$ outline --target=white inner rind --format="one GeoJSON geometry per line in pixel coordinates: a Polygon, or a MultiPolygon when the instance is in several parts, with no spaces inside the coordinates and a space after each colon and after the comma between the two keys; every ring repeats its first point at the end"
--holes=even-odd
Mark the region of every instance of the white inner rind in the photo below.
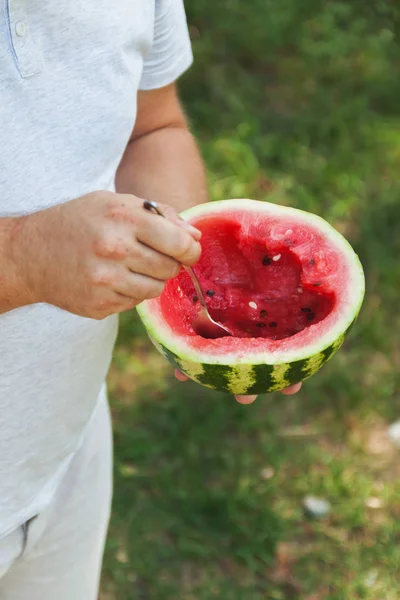
{"type": "Polygon", "coordinates": [[[188,221],[203,216],[214,216],[220,213],[229,215],[230,210],[248,211],[256,216],[261,213],[271,216],[283,218],[289,217],[295,219],[297,224],[315,228],[328,240],[330,245],[346,263],[348,271],[347,279],[342,284],[347,287],[340,290],[340,297],[332,315],[307,329],[310,342],[291,349],[291,340],[302,334],[274,342],[272,350],[268,350],[258,339],[231,339],[226,343],[227,338],[206,341],[209,346],[208,350],[194,348],[192,344],[193,337],[177,335],[164,319],[157,299],[143,302],[137,308],[139,315],[151,335],[163,345],[176,354],[189,360],[200,361],[206,364],[283,364],[297,360],[306,359],[330,346],[348,329],[360,310],[365,292],[365,282],[363,270],[357,255],[344,237],[323,219],[319,216],[289,207],[259,201],[238,199],[201,204],[182,213],[182,217],[188,221]],[[311,335],[314,329],[316,335],[311,335]]]}

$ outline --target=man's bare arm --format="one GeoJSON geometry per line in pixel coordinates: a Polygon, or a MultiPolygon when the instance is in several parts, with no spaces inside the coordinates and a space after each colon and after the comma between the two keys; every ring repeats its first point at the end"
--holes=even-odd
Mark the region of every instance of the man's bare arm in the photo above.
{"type": "Polygon", "coordinates": [[[179,211],[208,200],[206,178],[203,163],[195,141],[188,127],[187,121],[178,98],[174,84],[160,89],[139,92],[137,118],[133,133],[117,173],[116,182],[117,192],[134,194],[141,197],[169,204],[179,211]]]}
{"type": "Polygon", "coordinates": [[[9,311],[31,303],[30,294],[24,282],[18,265],[19,259],[17,256],[15,240],[23,223],[23,216],[16,218],[0,218],[0,314],[4,313],[9,311]]]}
{"type": "Polygon", "coordinates": [[[181,240],[182,249],[170,248],[172,242],[183,235],[180,229],[168,237],[170,224],[163,223],[162,231],[155,232],[160,222],[139,210],[140,198],[146,197],[172,206],[180,210],[207,200],[206,183],[202,161],[188,128],[173,85],[161,90],[140,93],[138,100],[138,118],[133,134],[117,175],[117,191],[131,197],[94,192],[86,197],[24,217],[0,218],[0,314],[28,304],[43,302],[54,304],[76,314],[98,318],[130,308],[142,299],[160,293],[164,281],[174,274],[178,265],[172,260],[166,265],[165,254],[179,260],[176,254],[189,255],[189,263],[198,252],[198,243],[190,235],[181,240]],[[127,239],[132,240],[137,228],[154,227],[153,245],[160,242],[160,234],[165,242],[162,254],[154,253],[144,261],[137,249],[135,256],[131,256],[133,249],[124,246],[114,267],[115,274],[98,248],[101,239],[107,247],[114,244],[111,233],[121,239],[122,211],[129,213],[124,218],[129,221],[131,212],[139,211],[131,226],[125,225],[127,239]],[[120,263],[130,262],[130,273],[138,269],[135,281],[131,280],[129,288],[120,263]],[[76,256],[75,265],[66,265],[75,252],[76,256]],[[77,233],[76,244],[71,244],[70,238],[73,232],[77,233]],[[157,279],[148,279],[148,269],[157,279]],[[92,245],[91,237],[97,240],[97,246],[92,245]],[[77,284],[80,278],[87,284],[77,284]],[[86,246],[82,247],[82,239],[86,240],[86,246]],[[79,265],[78,273],[72,266],[79,265]],[[62,243],[65,235],[66,247],[62,243]],[[85,224],[88,230],[83,234],[85,224]]]}

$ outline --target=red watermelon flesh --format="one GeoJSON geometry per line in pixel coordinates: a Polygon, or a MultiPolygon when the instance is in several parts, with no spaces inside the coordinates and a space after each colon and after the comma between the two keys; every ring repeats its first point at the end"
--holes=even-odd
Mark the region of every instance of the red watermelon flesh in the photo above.
{"type": "MultiPolygon", "coordinates": [[[[313,228],[284,219],[257,219],[243,227],[233,214],[231,218],[218,216],[204,217],[192,223],[202,231],[202,256],[195,270],[204,291],[208,292],[206,299],[211,316],[228,327],[237,338],[267,338],[271,340],[279,340],[293,336],[307,328],[324,320],[335,308],[337,293],[341,286],[344,264],[340,265],[340,258],[321,234],[313,228]]],[[[196,336],[191,324],[199,309],[198,299],[188,274],[183,270],[176,278],[168,282],[160,301],[165,319],[177,334],[196,336]]]]}

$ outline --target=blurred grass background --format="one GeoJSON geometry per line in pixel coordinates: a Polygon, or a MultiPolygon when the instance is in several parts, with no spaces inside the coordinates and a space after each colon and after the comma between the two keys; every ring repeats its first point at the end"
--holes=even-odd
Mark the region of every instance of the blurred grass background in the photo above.
{"type": "Polygon", "coordinates": [[[109,382],[115,426],[115,501],[104,567],[102,600],[295,600],[397,600],[400,596],[400,452],[388,438],[387,425],[400,418],[399,371],[400,199],[400,7],[390,0],[321,1],[273,0],[197,0],[186,4],[196,63],[181,83],[182,96],[207,163],[212,198],[247,197],[288,204],[320,214],[347,236],[359,254],[367,275],[367,296],[359,321],[345,347],[297,396],[268,395],[249,407],[236,405],[232,399],[191,384],[179,384],[172,379],[171,369],[149,344],[134,313],[124,316],[109,382]],[[303,515],[302,500],[308,493],[328,499],[333,509],[323,520],[309,520],[303,515]]]}

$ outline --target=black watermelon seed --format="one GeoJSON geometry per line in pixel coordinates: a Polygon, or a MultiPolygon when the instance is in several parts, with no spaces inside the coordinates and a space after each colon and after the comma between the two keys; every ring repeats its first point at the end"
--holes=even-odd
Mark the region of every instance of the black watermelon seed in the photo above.
{"type": "Polygon", "coordinates": [[[208,295],[206,296],[213,297],[211,296],[215,295],[215,291],[213,290],[207,290],[206,294],[208,295]]]}
{"type": "Polygon", "coordinates": [[[311,266],[315,265],[315,259],[313,258],[309,261],[309,265],[311,265],[311,266]]]}
{"type": "Polygon", "coordinates": [[[192,299],[195,304],[198,300],[198,296],[194,295],[192,299]]]}
{"type": "Polygon", "coordinates": [[[269,326],[273,328],[277,327],[277,323],[273,321],[269,323],[269,326]]]}
{"type": "Polygon", "coordinates": [[[307,314],[307,319],[308,321],[312,321],[313,320],[315,316],[314,313],[310,312],[311,313],[307,314]]]}
{"type": "Polygon", "coordinates": [[[256,325],[257,327],[262,328],[266,326],[266,324],[262,322],[258,322],[256,325]]]}
{"type": "Polygon", "coordinates": [[[303,307],[302,306],[301,311],[308,313],[311,313],[311,309],[308,307],[303,307]]]}
{"type": "Polygon", "coordinates": [[[314,287],[318,287],[322,285],[322,283],[321,282],[317,282],[313,284],[314,287]]]}
{"type": "Polygon", "coordinates": [[[266,310],[261,310],[260,313],[260,318],[265,318],[267,315],[268,314],[266,310]]]}
{"type": "Polygon", "coordinates": [[[272,261],[271,260],[268,256],[264,256],[262,263],[265,266],[270,265],[272,261]]]}

